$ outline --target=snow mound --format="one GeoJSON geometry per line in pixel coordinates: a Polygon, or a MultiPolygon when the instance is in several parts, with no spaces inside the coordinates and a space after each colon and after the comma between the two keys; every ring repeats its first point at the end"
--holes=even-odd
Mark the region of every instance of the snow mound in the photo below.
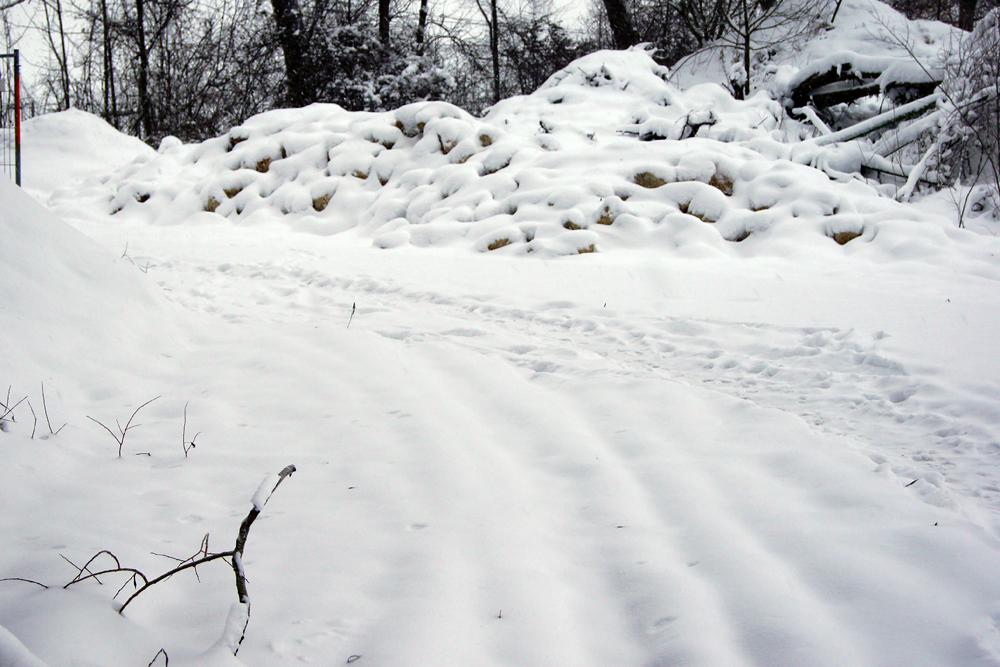
{"type": "Polygon", "coordinates": [[[34,117],[23,122],[24,144],[33,148],[23,156],[23,181],[27,190],[35,192],[52,192],[98,176],[102,173],[120,168],[134,161],[145,161],[154,156],[155,151],[139,139],[119,132],[101,118],[76,109],[34,117]],[[35,156],[52,153],[62,155],[57,169],[35,156]]]}
{"type": "Polygon", "coordinates": [[[42,661],[35,656],[13,635],[4,627],[0,625],[0,664],[4,667],[48,667],[42,661]]]}
{"type": "MultiPolygon", "coordinates": [[[[443,102],[420,103],[383,113],[350,113],[333,104],[262,113],[222,136],[192,146],[166,140],[156,157],[134,161],[104,183],[91,182],[81,187],[111,215],[152,224],[201,223],[224,219],[241,226],[279,221],[300,232],[329,235],[352,229],[378,247],[462,245],[481,252],[575,254],[615,248],[656,246],[683,256],[769,253],[774,246],[816,247],[832,251],[854,239],[896,244],[895,223],[935,220],[880,196],[877,190],[847,176],[833,178],[814,166],[793,163],[781,124],[781,107],[764,94],[739,102],[718,85],[704,84],[683,92],[665,80],[666,71],[639,49],[625,52],[597,52],[572,63],[530,96],[504,100],[481,120],[443,102]]],[[[941,247],[943,219],[936,224],[913,226],[905,234],[922,236],[929,247],[941,247]]]]}
{"type": "Polygon", "coordinates": [[[143,364],[133,352],[151,341],[170,336],[173,329],[164,307],[169,305],[155,285],[145,281],[139,271],[125,260],[116,257],[42,207],[29,196],[5,179],[0,179],[0,267],[0,330],[5,332],[0,347],[8,375],[34,379],[47,376],[48,369],[91,364],[98,369],[118,368],[131,362],[143,364]]]}

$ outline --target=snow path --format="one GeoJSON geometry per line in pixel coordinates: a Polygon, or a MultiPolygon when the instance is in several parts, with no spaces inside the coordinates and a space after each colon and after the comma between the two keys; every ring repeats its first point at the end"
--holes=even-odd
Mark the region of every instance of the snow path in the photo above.
{"type": "MultiPolygon", "coordinates": [[[[175,438],[166,403],[150,423],[154,470],[136,475],[142,507],[131,510],[170,543],[144,549],[160,553],[192,550],[203,525],[218,540],[233,532],[256,482],[226,473],[238,456],[240,470],[275,471],[294,461],[300,472],[274,496],[250,540],[246,561],[255,607],[241,658],[249,664],[284,664],[361,655],[366,665],[431,662],[442,664],[929,665],[1000,664],[995,475],[984,449],[997,441],[994,400],[974,396],[974,372],[954,418],[936,400],[960,374],[915,368],[913,343],[897,313],[877,308],[893,292],[866,299],[859,313],[832,302],[798,313],[766,304],[810,294],[805,282],[755,281],[752,275],[774,273],[768,263],[742,263],[746,284],[710,276],[719,266],[663,264],[652,256],[617,267],[614,258],[559,261],[485,257],[455,250],[378,251],[349,234],[325,239],[262,227],[249,234],[228,227],[147,227],[88,221],[83,215],[73,223],[110,248],[121,249],[177,302],[196,313],[171,373],[146,380],[147,394],[167,393],[173,412],[189,399],[201,446],[183,463],[159,442],[175,438]]],[[[212,574],[204,584],[171,583],[170,603],[139,605],[129,616],[196,646],[210,646],[231,594],[224,575],[212,574]],[[189,598],[203,599],[205,608],[190,610],[189,598]]],[[[989,280],[969,287],[964,299],[993,299],[989,280]]],[[[101,396],[107,406],[137,396],[101,396]]]]}
{"type": "MultiPolygon", "coordinates": [[[[443,261],[458,261],[462,271],[443,282],[421,257],[398,252],[381,263],[381,276],[353,248],[365,240],[331,241],[329,253],[319,250],[317,238],[276,229],[262,243],[256,235],[240,243],[238,233],[226,241],[230,255],[243,261],[220,261],[213,232],[201,237],[195,228],[165,234],[179,245],[169,257],[146,255],[134,244],[129,256],[157,276],[159,284],[180,304],[233,321],[310,322],[364,328],[410,345],[431,342],[458,346],[498,358],[529,371],[569,378],[608,373],[617,377],[680,380],[798,415],[821,432],[845,435],[878,464],[884,464],[930,503],[961,507],[968,517],[995,533],[1000,527],[1000,462],[990,463],[1000,451],[1000,386],[997,362],[964,354],[961,340],[950,350],[928,345],[927,327],[950,328],[950,319],[963,322],[968,342],[985,347],[1000,318],[991,307],[1000,274],[965,284],[958,294],[950,280],[923,284],[901,318],[878,304],[907,298],[909,271],[899,267],[880,268],[880,275],[861,274],[851,286],[840,272],[817,276],[811,267],[806,275],[786,263],[744,262],[741,270],[777,279],[776,287],[750,277],[743,287],[712,276],[712,265],[649,256],[638,262],[512,262],[445,252],[443,261]],[[824,304],[816,303],[816,285],[830,290],[824,304]],[[852,296],[863,290],[874,296],[855,304],[852,296]],[[801,311],[780,305],[786,300],[803,302],[801,311]],[[330,266],[334,255],[354,268],[330,266]],[[206,248],[201,258],[190,257],[196,248],[206,248]],[[973,501],[969,505],[954,496],[955,491],[973,501]]],[[[167,240],[154,229],[134,226],[128,238],[150,234],[158,248],[167,240]]],[[[122,245],[118,228],[109,243],[122,245]]]]}

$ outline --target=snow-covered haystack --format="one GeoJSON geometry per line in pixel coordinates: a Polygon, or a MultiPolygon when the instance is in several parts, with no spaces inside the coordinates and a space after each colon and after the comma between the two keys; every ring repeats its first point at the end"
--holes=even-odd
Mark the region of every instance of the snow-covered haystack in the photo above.
{"type": "Polygon", "coordinates": [[[332,104],[273,111],[255,117],[224,135],[193,146],[166,139],[157,156],[128,166],[105,184],[91,184],[109,214],[156,224],[171,224],[204,216],[222,217],[242,226],[278,220],[296,230],[324,235],[355,229],[381,247],[460,244],[485,252],[572,254],[612,248],[657,246],[682,255],[767,252],[768,245],[792,238],[796,245],[836,247],[854,238],[874,239],[881,224],[920,219],[914,211],[883,198],[872,188],[850,177],[836,181],[819,169],[792,162],[780,106],[764,95],[738,102],[717,84],[702,84],[684,92],[666,81],[666,72],[641,50],[593,53],[569,65],[532,95],[505,100],[480,120],[447,103],[420,103],[384,113],[349,113],[332,104]]]}

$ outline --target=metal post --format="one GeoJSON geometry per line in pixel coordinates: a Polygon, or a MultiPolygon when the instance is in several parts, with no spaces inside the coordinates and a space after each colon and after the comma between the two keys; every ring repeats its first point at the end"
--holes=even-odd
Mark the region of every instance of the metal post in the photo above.
{"type": "Polygon", "coordinates": [[[14,49],[14,76],[15,100],[15,181],[18,186],[21,186],[21,101],[19,55],[19,49],[14,49]]]}

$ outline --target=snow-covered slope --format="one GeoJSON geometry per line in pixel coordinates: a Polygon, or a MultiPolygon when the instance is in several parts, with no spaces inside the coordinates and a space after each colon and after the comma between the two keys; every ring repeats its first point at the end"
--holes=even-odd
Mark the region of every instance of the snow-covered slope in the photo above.
{"type": "Polygon", "coordinates": [[[238,665],[215,646],[235,597],[232,569],[217,561],[162,581],[115,615],[133,585],[123,572],[63,588],[92,556],[159,574],[197,552],[230,550],[260,481],[293,462],[299,469],[272,497],[250,533],[243,561],[253,610],[238,660],[244,664],[469,665],[943,666],[1000,665],[1000,358],[993,353],[1000,328],[1000,242],[926,209],[887,200],[862,182],[840,182],[789,157],[769,101],[737,103],[712,84],[679,92],[641,52],[590,55],[526,98],[504,102],[481,120],[439,103],[378,115],[351,114],[326,106],[269,113],[196,147],[167,142],[155,155],[102,127],[86,155],[54,139],[101,126],[80,113],[40,119],[27,137],[39,173],[27,185],[83,236],[1,183],[0,374],[16,407],[0,436],[0,575],[36,581],[0,581],[0,662],[27,650],[52,667],[166,664],[238,665]],[[148,400],[121,447],[95,420],[115,429],[148,400]],[[695,137],[682,140],[684,129],[708,120],[695,137]]]}
{"type": "MultiPolygon", "coordinates": [[[[149,351],[156,348],[168,352],[179,336],[170,317],[171,305],[162,295],[155,283],[61,220],[5,179],[0,181],[3,205],[0,209],[0,266],[0,329],[5,333],[0,344],[5,371],[26,378],[69,364],[86,393],[118,390],[122,368],[150,367],[149,351]]],[[[62,127],[70,130],[76,123],[72,121],[62,127]]]]}

